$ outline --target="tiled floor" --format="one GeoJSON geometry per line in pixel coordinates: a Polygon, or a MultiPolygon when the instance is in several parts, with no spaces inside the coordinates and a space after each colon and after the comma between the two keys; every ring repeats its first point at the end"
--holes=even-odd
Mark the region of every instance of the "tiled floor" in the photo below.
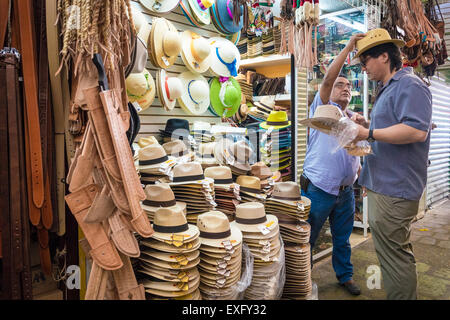
{"type": "MultiPolygon", "coordinates": [[[[436,206],[425,214],[424,218],[413,223],[411,239],[415,256],[418,276],[418,298],[426,300],[430,299],[437,300],[450,300],[450,199],[436,206]]],[[[369,239],[352,250],[352,262],[354,266],[354,279],[361,288],[362,295],[354,297],[338,285],[331,263],[331,256],[314,264],[312,275],[313,281],[318,285],[319,300],[335,299],[340,300],[365,299],[385,299],[386,295],[383,289],[382,280],[380,289],[375,288],[369,289],[375,282],[371,281],[371,269],[379,266],[372,240],[369,236],[369,239]]],[[[356,228],[354,232],[359,232],[356,228]]]]}

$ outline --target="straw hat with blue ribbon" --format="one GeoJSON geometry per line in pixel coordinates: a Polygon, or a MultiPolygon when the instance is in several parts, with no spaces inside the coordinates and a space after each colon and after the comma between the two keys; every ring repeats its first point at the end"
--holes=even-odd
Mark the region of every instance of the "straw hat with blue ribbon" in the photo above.
{"type": "Polygon", "coordinates": [[[187,114],[200,115],[206,112],[210,104],[209,90],[209,86],[207,80],[200,74],[195,73],[188,71],[180,74],[178,77],[181,81],[184,89],[181,98],[177,99],[180,105],[187,114]]]}
{"type": "Polygon", "coordinates": [[[212,57],[212,61],[210,69],[213,74],[219,77],[219,76],[226,77],[237,76],[237,70],[239,69],[240,61],[240,54],[236,46],[230,41],[224,38],[217,37],[213,37],[209,39],[213,52],[211,53],[212,57]]]}

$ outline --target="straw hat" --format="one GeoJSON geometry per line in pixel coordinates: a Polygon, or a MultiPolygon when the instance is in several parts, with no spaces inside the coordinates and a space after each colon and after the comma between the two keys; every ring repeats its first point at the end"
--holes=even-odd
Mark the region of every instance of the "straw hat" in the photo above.
{"type": "Polygon", "coordinates": [[[146,289],[145,291],[148,293],[164,297],[178,297],[186,295],[191,293],[198,289],[198,285],[200,281],[200,277],[199,277],[190,282],[186,284],[182,283],[175,284],[171,284],[171,286],[163,285],[161,287],[157,287],[161,289],[156,289],[152,286],[156,283],[147,280],[142,283],[146,289]],[[169,287],[172,290],[173,291],[169,291],[169,287]]]}
{"type": "Polygon", "coordinates": [[[208,9],[213,5],[214,1],[210,0],[188,0],[189,6],[193,15],[193,19],[202,24],[203,25],[208,25],[211,23],[211,19],[210,12],[208,9]]]}
{"type": "Polygon", "coordinates": [[[131,73],[126,79],[126,89],[128,97],[130,102],[137,102],[141,108],[138,112],[144,111],[150,107],[154,100],[156,91],[154,79],[146,68],[144,71],[140,73],[131,73]]]}
{"type": "Polygon", "coordinates": [[[157,65],[156,66],[164,69],[169,67],[174,64],[177,57],[181,50],[182,43],[181,41],[181,37],[173,24],[164,18],[156,18],[153,23],[151,34],[153,47],[153,57],[157,65]]]}
{"type": "Polygon", "coordinates": [[[226,166],[217,166],[213,167],[210,167],[205,169],[204,173],[205,177],[208,177],[214,179],[214,185],[216,186],[229,187],[233,184],[232,173],[230,168],[226,166]]]}
{"type": "Polygon", "coordinates": [[[224,247],[229,243],[231,246],[235,246],[239,245],[242,241],[242,233],[237,227],[231,226],[227,217],[225,214],[219,211],[209,211],[198,216],[197,226],[200,231],[200,241],[202,245],[206,245],[219,248],[224,247]]]}
{"type": "Polygon", "coordinates": [[[127,67],[125,71],[125,76],[128,77],[130,73],[139,73],[143,72],[147,62],[148,56],[147,46],[148,38],[151,32],[151,28],[146,19],[144,15],[136,8],[132,6],[132,12],[134,24],[136,28],[137,34],[135,41],[135,45],[130,55],[131,59],[130,63],[127,67]]]}
{"type": "Polygon", "coordinates": [[[241,140],[234,143],[230,146],[228,150],[231,156],[235,158],[238,162],[245,163],[247,163],[250,159],[253,154],[253,151],[248,144],[246,140],[241,140]]]}
{"type": "Polygon", "coordinates": [[[159,96],[161,103],[165,109],[169,111],[174,109],[177,99],[181,98],[183,88],[180,80],[176,77],[169,77],[164,69],[159,69],[156,74],[156,80],[159,96]]]}
{"type": "Polygon", "coordinates": [[[247,176],[243,175],[237,177],[236,182],[240,187],[240,192],[258,198],[264,198],[264,196],[262,193],[260,180],[258,177],[252,176],[247,176]]]}
{"type": "Polygon", "coordinates": [[[272,127],[275,129],[281,129],[289,127],[291,125],[291,121],[288,120],[287,112],[283,111],[271,111],[267,119],[267,121],[262,122],[260,125],[261,128],[266,130],[272,127]]]}
{"type": "Polygon", "coordinates": [[[139,0],[142,5],[147,9],[153,12],[158,13],[165,13],[169,12],[173,10],[177,7],[180,0],[139,0]]]}
{"type": "Polygon", "coordinates": [[[237,76],[237,70],[239,69],[240,61],[240,54],[236,46],[230,41],[226,39],[218,37],[213,37],[208,40],[213,47],[211,69],[212,73],[219,77],[220,76],[224,77],[237,76]]]}
{"type": "Polygon", "coordinates": [[[206,166],[217,165],[218,163],[216,159],[214,154],[215,142],[211,142],[207,143],[201,143],[198,150],[197,155],[197,161],[201,163],[203,165],[201,166],[206,166]]]}
{"type": "Polygon", "coordinates": [[[174,236],[181,239],[185,241],[192,239],[198,235],[199,229],[194,225],[188,224],[185,215],[181,209],[176,207],[169,208],[160,208],[156,210],[154,219],[153,228],[155,232],[152,237],[156,239],[161,241],[168,240],[173,240],[174,236]]]}
{"type": "Polygon", "coordinates": [[[282,182],[275,183],[273,191],[271,195],[271,200],[292,206],[296,206],[300,203],[306,206],[310,205],[309,199],[301,196],[300,186],[296,182],[290,181],[282,182]]]}
{"type": "Polygon", "coordinates": [[[140,148],[143,148],[150,145],[155,144],[160,144],[154,136],[149,136],[147,137],[142,137],[138,140],[138,144],[140,148]]]}
{"type": "Polygon", "coordinates": [[[228,81],[222,82],[217,78],[214,78],[211,83],[210,94],[211,108],[213,112],[217,115],[221,117],[232,117],[237,111],[239,109],[242,95],[241,89],[239,84],[234,78],[230,78],[228,81]]]}
{"type": "Polygon", "coordinates": [[[392,39],[389,33],[386,29],[381,28],[377,28],[367,32],[365,37],[360,40],[356,42],[357,53],[354,58],[358,58],[361,54],[370,49],[376,46],[387,43],[394,43],[397,47],[401,48],[406,44],[405,41],[398,39],[392,39]]]}
{"type": "Polygon", "coordinates": [[[196,162],[191,162],[189,163],[180,163],[174,166],[173,171],[173,182],[169,184],[171,185],[194,184],[203,184],[202,180],[206,180],[200,163],[196,162]]]}
{"type": "MultiPolygon", "coordinates": [[[[185,30],[182,35],[182,52],[181,56],[184,63],[189,70],[195,73],[202,73],[206,72],[209,68],[211,64],[212,58],[211,51],[212,53],[212,48],[208,41],[194,32],[189,30],[185,30]]],[[[196,2],[198,1],[194,0],[196,2]]]]}
{"type": "Polygon", "coordinates": [[[274,229],[278,226],[278,220],[276,216],[270,215],[266,215],[263,204],[258,202],[249,202],[245,203],[242,203],[236,206],[236,214],[235,221],[230,224],[235,225],[243,232],[259,232],[263,233],[262,229],[267,230],[267,233],[274,229]]]}
{"type": "Polygon", "coordinates": [[[274,110],[275,106],[275,99],[271,96],[263,96],[260,101],[254,102],[254,105],[260,109],[261,109],[266,112],[269,113],[274,110]]]}
{"type": "Polygon", "coordinates": [[[316,108],[313,118],[303,119],[299,121],[301,125],[307,126],[320,131],[327,134],[330,134],[333,127],[337,125],[339,121],[344,115],[342,111],[338,106],[329,104],[327,105],[321,105],[316,108]]]}
{"type": "Polygon", "coordinates": [[[175,196],[169,185],[165,183],[161,183],[159,184],[151,185],[147,185],[144,190],[147,197],[142,203],[142,208],[147,211],[154,212],[161,207],[172,207],[174,206],[182,210],[186,215],[186,203],[176,201],[175,196]]]}
{"type": "Polygon", "coordinates": [[[193,73],[188,71],[182,73],[178,76],[182,83],[183,89],[183,93],[179,101],[180,105],[183,109],[187,114],[200,115],[206,112],[210,104],[209,90],[209,86],[207,80],[200,74],[193,73]]]}
{"type": "Polygon", "coordinates": [[[189,160],[193,158],[194,154],[189,150],[184,142],[180,140],[173,140],[162,145],[167,154],[175,158],[178,158],[186,156],[189,160]]]}
{"type": "Polygon", "coordinates": [[[150,238],[141,240],[141,244],[146,247],[154,249],[165,252],[178,253],[185,253],[194,251],[200,249],[200,243],[199,239],[194,237],[194,238],[188,241],[184,241],[176,244],[178,245],[165,243],[155,239],[150,238]]]}
{"type": "Polygon", "coordinates": [[[169,159],[164,149],[161,145],[157,144],[152,144],[148,146],[140,149],[139,148],[138,155],[138,169],[140,170],[155,169],[159,168],[161,164],[169,159]]]}
{"type": "Polygon", "coordinates": [[[149,268],[145,266],[141,266],[141,269],[138,269],[139,272],[150,276],[160,280],[171,282],[182,282],[186,283],[200,277],[200,275],[197,268],[188,269],[188,270],[173,271],[169,269],[167,270],[163,270],[155,268],[149,268]]]}

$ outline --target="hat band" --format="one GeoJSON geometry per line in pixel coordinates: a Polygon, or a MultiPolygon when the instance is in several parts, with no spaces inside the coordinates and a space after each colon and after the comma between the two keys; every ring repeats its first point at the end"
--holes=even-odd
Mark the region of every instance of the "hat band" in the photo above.
{"type": "Polygon", "coordinates": [[[140,172],[141,177],[146,178],[154,177],[155,175],[156,174],[148,173],[140,172]]]}
{"type": "Polygon", "coordinates": [[[195,101],[192,96],[190,91],[190,87],[192,83],[193,82],[197,80],[191,80],[188,84],[188,93],[190,98],[194,103],[198,105],[200,103],[196,101],[195,101]]]}
{"type": "Polygon", "coordinates": [[[250,225],[254,224],[258,224],[266,222],[267,220],[266,216],[261,217],[259,218],[249,219],[241,218],[236,216],[235,219],[235,220],[237,223],[250,225]]]}
{"type": "Polygon", "coordinates": [[[237,61],[236,58],[230,63],[225,62],[220,56],[219,51],[217,46],[216,49],[216,55],[221,63],[225,65],[229,71],[232,77],[233,76],[237,76],[237,72],[236,65],[237,61]]]}
{"type": "Polygon", "coordinates": [[[189,152],[187,149],[185,150],[173,153],[171,153],[169,154],[176,157],[180,157],[189,153],[189,152]]]}
{"type": "Polygon", "coordinates": [[[163,162],[169,159],[167,155],[160,158],[149,160],[139,160],[139,165],[149,165],[158,164],[163,162]]]}
{"type": "Polygon", "coordinates": [[[272,195],[272,198],[275,199],[284,200],[293,201],[297,201],[301,200],[301,196],[297,197],[286,197],[276,196],[272,195]]]}
{"type": "Polygon", "coordinates": [[[195,62],[200,61],[200,62],[204,59],[201,59],[198,55],[194,45],[194,40],[200,38],[200,36],[194,33],[192,33],[190,45],[191,53],[192,55],[195,60],[195,62]]]}
{"type": "Polygon", "coordinates": [[[240,186],[240,191],[244,191],[254,193],[261,193],[261,190],[259,189],[257,189],[245,187],[240,186]]]}
{"type": "Polygon", "coordinates": [[[189,229],[188,223],[185,224],[177,226],[162,226],[154,224],[153,223],[153,227],[154,231],[162,233],[176,233],[185,231],[189,229]]]}
{"type": "Polygon", "coordinates": [[[200,231],[200,237],[208,239],[222,239],[231,236],[231,231],[230,229],[224,232],[216,233],[200,231]]]}
{"type": "Polygon", "coordinates": [[[155,181],[149,181],[141,180],[141,182],[140,180],[141,184],[145,185],[143,186],[150,185],[154,185],[155,183],[155,181]]]}
{"type": "Polygon", "coordinates": [[[168,76],[166,76],[165,79],[165,87],[166,93],[168,100],[172,102],[174,100],[170,98],[170,91],[168,85],[168,76]]]}
{"type": "Polygon", "coordinates": [[[289,125],[289,121],[283,121],[279,122],[267,121],[267,125],[281,126],[285,125],[289,125]]]}
{"type": "Polygon", "coordinates": [[[200,175],[187,176],[179,177],[175,177],[173,178],[173,182],[183,182],[188,181],[203,180],[205,178],[203,173],[200,175]]]}
{"type": "Polygon", "coordinates": [[[232,178],[227,178],[229,179],[214,179],[214,183],[217,184],[229,184],[233,183],[233,182],[232,178]]]}
{"type": "Polygon", "coordinates": [[[143,204],[147,206],[156,207],[170,207],[176,205],[176,201],[174,198],[173,200],[167,201],[163,201],[145,200],[144,199],[143,204]]]}

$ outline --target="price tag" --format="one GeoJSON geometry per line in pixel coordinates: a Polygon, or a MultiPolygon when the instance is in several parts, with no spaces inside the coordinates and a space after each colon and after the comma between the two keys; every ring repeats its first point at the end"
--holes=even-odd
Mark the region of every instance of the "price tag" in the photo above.
{"type": "Polygon", "coordinates": [[[217,264],[217,267],[220,269],[226,269],[226,268],[228,265],[226,261],[221,261],[221,262],[217,264]]]}
{"type": "Polygon", "coordinates": [[[240,201],[242,200],[240,196],[240,185],[236,184],[235,185],[235,186],[233,190],[234,195],[237,200],[240,201]]]}
{"type": "Polygon", "coordinates": [[[304,232],[305,231],[301,225],[297,225],[296,228],[297,229],[300,231],[304,232]]]}
{"type": "Polygon", "coordinates": [[[301,202],[297,202],[297,208],[302,211],[304,211],[305,207],[304,209],[304,204],[301,202]]]}
{"type": "Polygon", "coordinates": [[[171,65],[170,64],[167,58],[165,57],[167,56],[162,56],[161,59],[163,62],[167,67],[171,65]]]}
{"type": "Polygon", "coordinates": [[[209,202],[213,207],[217,207],[218,206],[216,202],[215,201],[211,201],[209,202]]]}
{"type": "Polygon", "coordinates": [[[218,274],[219,274],[225,277],[228,277],[230,274],[231,273],[230,270],[224,269],[219,269],[217,270],[218,274]]]}
{"type": "Polygon", "coordinates": [[[266,235],[270,233],[270,229],[263,225],[260,225],[259,228],[260,232],[264,235],[266,235]]]}
{"type": "Polygon", "coordinates": [[[138,102],[136,101],[132,103],[134,107],[138,113],[141,111],[142,111],[142,109],[138,102]]]}

